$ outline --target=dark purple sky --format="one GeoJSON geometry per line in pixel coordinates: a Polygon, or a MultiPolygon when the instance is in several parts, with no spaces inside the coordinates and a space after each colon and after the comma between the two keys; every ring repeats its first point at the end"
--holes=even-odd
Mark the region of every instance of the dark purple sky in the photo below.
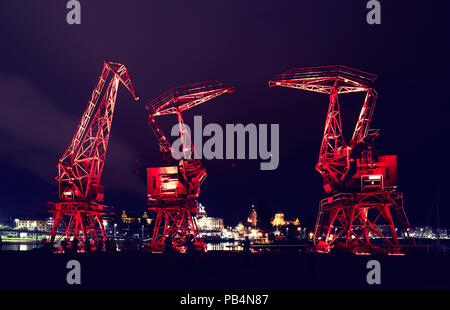
{"type": "MultiPolygon", "coordinates": [[[[252,201],[261,213],[271,214],[281,209],[290,217],[299,217],[302,222],[313,223],[317,212],[317,203],[323,196],[320,177],[314,169],[319,149],[327,106],[327,96],[282,88],[267,88],[267,81],[289,68],[341,64],[379,75],[375,87],[380,94],[371,128],[381,128],[382,134],[378,142],[379,149],[386,154],[399,154],[399,185],[405,194],[405,208],[413,225],[424,224],[436,189],[441,187],[441,223],[450,226],[449,202],[447,195],[449,169],[447,164],[449,132],[448,118],[449,33],[449,1],[382,1],[382,25],[369,26],[366,22],[366,1],[263,1],[243,0],[213,1],[82,1],[82,25],[66,24],[66,0],[29,1],[16,0],[0,2],[0,103],[0,168],[2,179],[0,189],[0,216],[46,212],[46,202],[57,199],[55,164],[71,139],[105,59],[125,63],[141,100],[136,105],[124,87],[120,87],[103,181],[106,188],[105,202],[119,210],[142,212],[145,208],[145,174],[136,175],[135,159],[140,158],[140,171],[161,164],[156,142],[146,123],[144,104],[172,87],[214,79],[236,86],[235,94],[226,95],[186,113],[185,120],[189,125],[194,115],[202,115],[204,123],[280,123],[280,167],[275,171],[259,171],[259,160],[233,161],[206,161],[208,177],[202,188],[200,201],[205,204],[210,215],[221,217],[230,225],[246,218],[252,201]]],[[[363,97],[343,97],[341,101],[345,134],[350,137],[363,97]]],[[[161,124],[167,132],[176,119],[168,117],[161,124]]]]}

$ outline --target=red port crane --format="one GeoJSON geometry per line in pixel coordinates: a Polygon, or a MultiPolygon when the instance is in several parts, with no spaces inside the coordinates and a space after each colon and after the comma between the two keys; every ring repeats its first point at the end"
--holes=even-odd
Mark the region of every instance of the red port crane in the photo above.
{"type": "Polygon", "coordinates": [[[175,248],[180,251],[185,251],[187,242],[192,241],[196,249],[202,251],[206,248],[198,233],[194,217],[198,212],[198,203],[196,199],[199,195],[200,187],[206,176],[206,171],[196,152],[190,136],[182,117],[182,112],[223,94],[233,92],[234,88],[218,81],[209,81],[175,88],[171,89],[150,102],[145,106],[149,111],[149,124],[157,139],[160,151],[166,164],[170,163],[172,159],[178,160],[178,165],[153,168],[147,168],[147,176],[148,198],[151,210],[156,211],[156,217],[152,240],[149,246],[151,251],[162,251],[169,242],[175,248]],[[172,146],[157,123],[154,117],[171,114],[177,115],[181,145],[179,151],[172,146]]]}
{"type": "Polygon", "coordinates": [[[103,200],[104,191],[100,181],[103,171],[119,84],[122,83],[131,93],[136,101],[138,100],[127,71],[124,65],[112,62],[104,62],[102,71],[71,142],[58,163],[58,186],[59,200],[50,211],[54,214],[53,225],[51,235],[51,242],[76,238],[83,249],[90,243],[97,247],[99,240],[106,240],[106,235],[103,225],[102,217],[107,211],[107,206],[100,204],[103,200]],[[98,104],[100,96],[107,81],[109,75],[110,81],[102,98],[98,104]]]}
{"type": "Polygon", "coordinates": [[[390,251],[398,251],[399,238],[394,223],[395,217],[403,237],[409,237],[410,225],[403,208],[403,196],[397,189],[397,167],[395,155],[384,156],[375,154],[373,140],[379,135],[379,130],[370,130],[370,125],[378,93],[371,86],[377,76],[362,71],[342,66],[321,67],[291,69],[277,76],[274,80],[269,82],[270,87],[281,86],[327,94],[329,98],[329,102],[326,121],[316,169],[323,176],[323,186],[326,193],[334,195],[321,201],[314,236],[317,251],[328,252],[337,244],[346,248],[352,248],[354,252],[373,251],[377,248],[373,241],[383,241],[390,251]],[[339,100],[339,94],[361,92],[366,95],[350,143],[346,143],[343,138],[339,100]]]}

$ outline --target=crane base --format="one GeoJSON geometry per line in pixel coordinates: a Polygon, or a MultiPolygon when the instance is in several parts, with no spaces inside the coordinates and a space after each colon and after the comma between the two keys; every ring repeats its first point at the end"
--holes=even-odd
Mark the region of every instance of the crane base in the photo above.
{"type": "Polygon", "coordinates": [[[78,241],[80,251],[88,251],[99,246],[99,242],[102,241],[104,246],[106,239],[106,233],[103,226],[103,215],[106,214],[107,207],[103,205],[93,204],[82,202],[57,202],[50,211],[54,216],[51,234],[51,244],[53,244],[62,241],[72,241],[76,238],[78,241]]]}
{"type": "Polygon", "coordinates": [[[188,198],[183,200],[169,201],[157,201],[148,209],[157,213],[155,223],[152,240],[148,247],[149,251],[156,252],[172,252],[177,251],[182,253],[195,251],[198,252],[203,252],[206,248],[202,239],[198,234],[197,226],[193,216],[198,212],[198,205],[188,198]]]}
{"type": "Polygon", "coordinates": [[[347,250],[355,254],[378,253],[392,254],[401,253],[400,239],[414,242],[413,238],[409,235],[411,231],[409,223],[403,208],[403,193],[384,191],[372,192],[341,193],[320,201],[319,211],[314,234],[315,251],[321,253],[328,253],[333,249],[347,250]]]}

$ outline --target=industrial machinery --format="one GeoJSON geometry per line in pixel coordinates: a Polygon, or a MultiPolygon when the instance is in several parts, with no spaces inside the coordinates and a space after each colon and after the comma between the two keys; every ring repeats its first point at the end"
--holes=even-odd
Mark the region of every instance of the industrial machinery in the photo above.
{"type": "Polygon", "coordinates": [[[316,169],[322,175],[324,191],[331,196],[320,201],[314,236],[315,249],[319,252],[329,252],[334,246],[352,250],[355,253],[379,252],[400,253],[400,239],[414,240],[410,236],[410,226],[403,208],[403,194],[397,191],[397,160],[396,155],[382,156],[376,151],[373,144],[374,140],[379,134],[379,130],[369,129],[377,97],[377,93],[371,86],[377,76],[343,66],[329,66],[289,70],[277,76],[274,80],[269,82],[270,87],[281,86],[327,94],[330,98],[323,137],[316,169]],[[343,138],[339,100],[339,94],[361,92],[366,95],[351,141],[347,144],[343,138]]]}
{"type": "Polygon", "coordinates": [[[233,87],[228,86],[221,82],[215,81],[209,81],[171,89],[150,102],[145,106],[149,111],[149,125],[153,131],[158,141],[160,151],[167,166],[147,169],[147,180],[149,209],[156,212],[155,226],[149,247],[152,252],[163,251],[168,244],[179,251],[186,251],[187,244],[191,242],[197,251],[203,251],[205,247],[203,241],[198,235],[194,216],[198,213],[198,198],[201,184],[206,179],[206,172],[200,159],[196,152],[189,133],[184,123],[181,113],[186,110],[212,99],[220,95],[234,91],[233,87]],[[178,119],[180,146],[180,150],[176,150],[170,143],[157,123],[154,117],[172,114],[177,115],[178,119]],[[170,163],[177,160],[177,164],[170,163]]]}
{"type": "Polygon", "coordinates": [[[107,206],[101,204],[104,194],[103,187],[100,182],[105,161],[118,87],[121,82],[130,91],[136,101],[138,100],[127,71],[124,65],[111,62],[104,62],[102,71],[71,142],[58,163],[58,174],[56,178],[58,182],[59,199],[50,210],[53,214],[53,225],[51,235],[51,243],[64,239],[68,241],[72,238],[76,238],[83,250],[90,245],[97,247],[99,241],[107,239],[103,224],[102,217],[108,210],[107,206]],[[98,101],[109,76],[112,76],[100,103],[98,101]]]}

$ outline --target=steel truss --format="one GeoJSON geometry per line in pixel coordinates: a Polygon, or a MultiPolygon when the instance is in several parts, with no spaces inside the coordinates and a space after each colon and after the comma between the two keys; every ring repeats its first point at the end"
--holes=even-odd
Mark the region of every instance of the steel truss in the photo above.
{"type": "Polygon", "coordinates": [[[159,201],[148,209],[156,212],[156,220],[151,242],[149,246],[152,251],[163,251],[165,245],[166,239],[170,239],[175,248],[182,252],[186,250],[186,246],[187,242],[192,242],[198,251],[205,251],[205,246],[201,237],[199,237],[195,216],[198,212],[198,205],[196,201],[192,199],[182,199],[184,200],[172,201],[159,201]]]}
{"type": "Polygon", "coordinates": [[[107,238],[103,225],[102,218],[106,211],[106,207],[99,204],[103,199],[103,187],[100,183],[106,156],[113,117],[119,83],[121,83],[131,92],[135,100],[138,100],[127,71],[124,65],[111,62],[104,62],[102,71],[71,142],[58,163],[58,186],[59,200],[50,211],[54,214],[54,218],[51,239],[51,243],[62,239],[77,238],[83,249],[87,240],[92,240],[93,246],[97,246],[99,240],[107,238]],[[98,102],[111,72],[111,78],[102,99],[98,102]]]}
{"type": "Polygon", "coordinates": [[[315,226],[314,239],[317,251],[322,252],[328,252],[337,244],[346,248],[350,248],[355,251],[362,251],[373,250],[375,247],[384,248],[389,251],[394,252],[399,250],[399,238],[411,240],[411,233],[409,223],[403,208],[403,193],[385,191],[378,192],[341,193],[322,200],[319,205],[319,212],[315,226]]]}
{"type": "Polygon", "coordinates": [[[342,189],[344,180],[350,168],[350,155],[355,145],[362,142],[367,136],[369,132],[369,127],[375,105],[377,94],[370,85],[376,78],[376,76],[365,72],[342,66],[330,66],[326,67],[315,67],[289,70],[277,76],[274,80],[269,82],[269,87],[280,86],[327,94],[329,97],[329,103],[326,121],[316,169],[322,175],[324,182],[324,190],[328,193],[335,193],[342,189]],[[353,93],[356,92],[365,92],[366,94],[363,106],[358,119],[351,142],[347,145],[343,137],[338,95],[342,94],[353,93]]]}
{"type": "Polygon", "coordinates": [[[408,238],[413,242],[410,234],[410,226],[403,208],[403,198],[402,193],[396,191],[396,185],[384,187],[383,181],[386,176],[388,169],[395,169],[396,175],[396,165],[391,167],[379,167],[375,169],[377,163],[372,156],[372,141],[378,135],[378,131],[369,129],[378,93],[371,87],[372,82],[376,79],[375,75],[343,66],[329,66],[287,70],[269,82],[269,86],[281,86],[327,94],[329,98],[329,102],[325,126],[316,169],[322,176],[325,193],[335,195],[320,201],[313,240],[318,252],[327,252],[338,244],[355,249],[374,251],[375,243],[371,240],[381,241],[391,252],[399,249],[399,236],[408,238]],[[366,95],[350,143],[346,143],[343,138],[339,102],[339,94],[362,92],[366,95]],[[369,190],[363,188],[362,182],[365,177],[381,180],[368,186],[369,190]],[[349,171],[353,162],[356,168],[356,173],[350,175],[349,171]],[[356,160],[350,156],[361,152],[361,160],[356,160]],[[401,230],[400,236],[397,228],[401,230]],[[361,186],[355,186],[360,182],[361,186]]]}
{"type": "Polygon", "coordinates": [[[52,238],[52,242],[58,242],[64,240],[72,240],[73,238],[77,238],[82,248],[80,249],[86,251],[86,246],[92,245],[97,246],[100,240],[106,241],[106,233],[103,224],[102,218],[107,212],[107,207],[103,205],[96,205],[88,203],[78,202],[60,202],[55,204],[55,207],[49,212],[53,212],[54,222],[51,233],[52,238]]]}
{"type": "Polygon", "coordinates": [[[150,209],[157,213],[152,240],[149,246],[152,251],[160,251],[169,237],[176,248],[181,249],[188,239],[193,238],[193,242],[197,249],[203,251],[205,247],[202,238],[199,237],[194,217],[198,212],[198,204],[196,200],[200,192],[200,187],[206,177],[206,171],[196,152],[189,133],[185,125],[181,113],[187,110],[223,94],[233,92],[234,88],[218,81],[210,81],[197,83],[171,89],[148,103],[146,107],[149,111],[149,125],[157,139],[160,151],[165,158],[167,163],[174,159],[178,159],[178,181],[187,189],[183,199],[179,199],[179,193],[174,193],[173,197],[150,199],[150,209]],[[155,120],[155,116],[176,115],[178,119],[179,131],[181,143],[181,155],[174,149],[155,120]]]}

